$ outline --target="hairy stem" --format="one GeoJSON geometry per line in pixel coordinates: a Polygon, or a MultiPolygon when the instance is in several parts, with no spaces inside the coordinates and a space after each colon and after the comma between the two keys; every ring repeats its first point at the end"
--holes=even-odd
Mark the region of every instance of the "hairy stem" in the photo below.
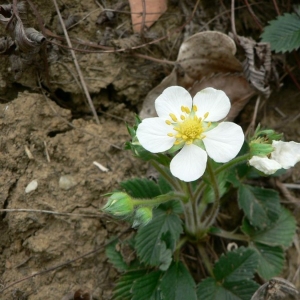
{"type": "Polygon", "coordinates": [[[197,247],[200,255],[202,259],[202,261],[206,269],[211,277],[214,277],[212,265],[208,256],[205,250],[205,249],[202,244],[198,244],[197,247]]]}
{"type": "Polygon", "coordinates": [[[249,238],[246,236],[242,234],[236,234],[231,232],[225,231],[219,228],[217,232],[211,231],[210,232],[211,235],[213,235],[228,239],[236,240],[241,241],[249,241],[249,238]]]}
{"type": "Polygon", "coordinates": [[[149,199],[141,198],[136,198],[132,199],[133,203],[135,206],[142,205],[148,205],[153,206],[158,205],[162,203],[167,202],[171,200],[174,200],[179,199],[183,201],[187,198],[186,197],[184,194],[174,192],[170,192],[170,193],[162,195],[160,195],[154,198],[149,199]]]}
{"type": "Polygon", "coordinates": [[[245,162],[250,158],[250,154],[248,152],[247,154],[239,156],[232,160],[224,164],[215,170],[215,173],[216,175],[220,173],[225,170],[229,169],[238,164],[245,162]]]}
{"type": "Polygon", "coordinates": [[[215,198],[210,214],[204,222],[204,226],[207,227],[209,227],[214,222],[217,215],[219,211],[220,201],[220,197],[219,188],[216,176],[216,174],[213,169],[212,164],[210,159],[208,159],[207,165],[207,169],[209,174],[212,187],[213,187],[215,198]]]}
{"type": "Polygon", "coordinates": [[[176,190],[181,190],[180,186],[177,180],[169,174],[166,172],[165,168],[163,168],[160,164],[153,160],[152,159],[151,163],[154,168],[163,176],[172,187],[176,190]]]}

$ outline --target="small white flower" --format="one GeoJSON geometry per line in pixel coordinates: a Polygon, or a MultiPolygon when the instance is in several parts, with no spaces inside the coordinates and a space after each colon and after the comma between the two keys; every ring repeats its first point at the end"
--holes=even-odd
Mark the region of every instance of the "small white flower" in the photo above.
{"type": "Polygon", "coordinates": [[[197,93],[193,99],[185,88],[177,86],[173,86],[166,89],[155,101],[155,106],[158,117],[144,119],[137,129],[137,137],[141,145],[147,150],[153,153],[165,152],[175,146],[181,149],[179,153],[175,155],[170,164],[170,169],[172,174],[182,180],[188,182],[193,181],[202,176],[205,170],[208,154],[215,162],[227,162],[235,157],[242,147],[244,140],[244,135],[240,126],[231,122],[213,123],[219,121],[227,116],[231,106],[229,99],[223,91],[218,90],[211,88],[207,88],[197,93]]]}
{"type": "Polygon", "coordinates": [[[298,162],[300,161],[300,143],[292,142],[294,141],[289,142],[277,141],[273,140],[272,145],[274,148],[273,153],[272,151],[269,159],[267,156],[262,157],[254,156],[249,160],[249,164],[265,174],[270,175],[274,173],[278,170],[283,168],[284,169],[288,169],[294,166],[298,162]]]}

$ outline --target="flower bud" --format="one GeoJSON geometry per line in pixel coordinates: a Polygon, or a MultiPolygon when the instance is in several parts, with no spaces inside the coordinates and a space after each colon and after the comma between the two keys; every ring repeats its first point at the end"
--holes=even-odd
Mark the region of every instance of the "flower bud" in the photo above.
{"type": "Polygon", "coordinates": [[[148,224],[152,219],[153,215],[152,208],[148,207],[141,207],[136,210],[133,223],[133,227],[135,228],[139,226],[144,226],[148,224]]]}
{"type": "Polygon", "coordinates": [[[123,217],[130,214],[134,211],[134,206],[132,198],[127,194],[123,192],[116,192],[111,195],[108,200],[106,204],[102,209],[105,212],[111,214],[115,216],[123,217]]]}

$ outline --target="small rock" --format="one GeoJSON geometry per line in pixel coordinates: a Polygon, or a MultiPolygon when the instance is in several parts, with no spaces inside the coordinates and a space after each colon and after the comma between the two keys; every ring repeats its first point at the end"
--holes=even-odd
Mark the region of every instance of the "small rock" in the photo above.
{"type": "Polygon", "coordinates": [[[64,175],[60,177],[59,182],[59,187],[64,190],[68,190],[77,185],[77,183],[74,178],[73,176],[69,175],[64,175]]]}
{"type": "Polygon", "coordinates": [[[25,189],[25,193],[29,193],[37,189],[38,185],[38,184],[37,180],[34,180],[30,182],[25,189]]]}

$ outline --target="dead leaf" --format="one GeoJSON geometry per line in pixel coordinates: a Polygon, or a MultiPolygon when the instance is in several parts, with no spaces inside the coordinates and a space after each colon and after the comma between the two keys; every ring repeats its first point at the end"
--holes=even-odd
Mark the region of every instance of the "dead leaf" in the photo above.
{"type": "Polygon", "coordinates": [[[167,0],[129,0],[131,12],[131,17],[132,21],[133,31],[139,33],[145,28],[149,28],[154,22],[158,20],[158,19],[167,9],[167,0]]]}
{"type": "Polygon", "coordinates": [[[269,97],[271,92],[269,84],[271,73],[271,49],[269,43],[257,43],[253,40],[245,37],[238,36],[236,37],[243,50],[244,48],[246,58],[243,64],[244,69],[244,73],[246,77],[253,87],[267,98],[269,97]]]}

